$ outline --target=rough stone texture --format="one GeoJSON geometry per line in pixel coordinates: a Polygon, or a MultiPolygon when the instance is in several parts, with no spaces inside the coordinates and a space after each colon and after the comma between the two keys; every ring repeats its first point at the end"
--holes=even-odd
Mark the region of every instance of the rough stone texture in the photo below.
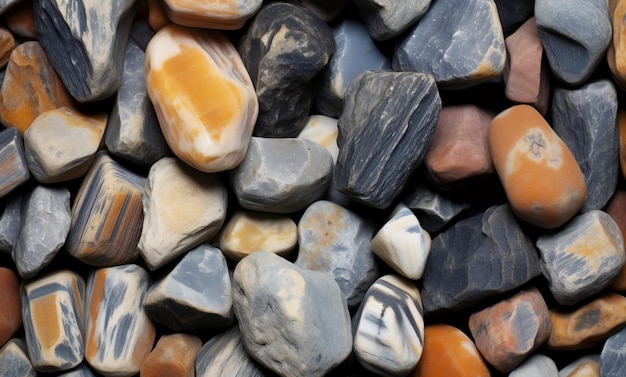
{"type": "Polygon", "coordinates": [[[322,273],[303,269],[270,252],[259,252],[242,259],[235,268],[233,293],[235,312],[238,320],[244,346],[253,358],[280,375],[285,377],[294,376],[322,376],[345,360],[350,353],[352,346],[350,319],[346,302],[338,286],[333,279],[322,273]]]}
{"type": "Polygon", "coordinates": [[[22,137],[17,129],[13,127],[0,131],[0,168],[2,172],[0,176],[0,199],[16,188],[29,180],[30,175],[24,154],[24,149],[22,137]]]}
{"type": "Polygon", "coordinates": [[[297,137],[302,139],[306,139],[318,143],[330,152],[334,163],[336,163],[338,157],[339,151],[337,144],[338,130],[337,124],[339,120],[334,118],[323,115],[312,115],[307,118],[307,121],[304,127],[297,137]]]}
{"type": "Polygon", "coordinates": [[[22,325],[20,289],[20,283],[16,274],[11,270],[4,267],[0,267],[0,306],[2,309],[0,312],[0,348],[9,341],[14,334],[22,325]]]}
{"type": "Polygon", "coordinates": [[[184,0],[165,0],[162,2],[164,12],[169,19],[177,24],[191,27],[228,30],[238,29],[244,26],[247,20],[256,14],[263,2],[262,0],[254,0],[242,1],[238,0],[210,1],[201,2],[184,0]]]}
{"type": "Polygon", "coordinates": [[[145,360],[140,370],[140,377],[195,377],[194,363],[196,355],[202,345],[202,341],[197,336],[188,334],[176,333],[161,336],[152,351],[145,360]]]}
{"type": "Polygon", "coordinates": [[[587,83],[577,89],[570,89],[556,88],[552,100],[552,125],[554,130],[572,152],[583,174],[587,188],[587,197],[580,211],[586,212],[603,208],[614,193],[617,186],[620,168],[619,161],[619,148],[617,122],[617,114],[618,108],[617,93],[611,81],[607,80],[601,80],[587,83]]]}
{"type": "Polygon", "coordinates": [[[19,1],[16,5],[10,8],[4,15],[5,24],[9,30],[17,36],[30,39],[37,39],[37,34],[35,26],[33,11],[33,1],[19,1]]]}
{"type": "Polygon", "coordinates": [[[309,206],[300,219],[298,226],[298,238],[299,250],[295,265],[311,270],[323,272],[335,279],[348,303],[349,307],[354,308],[360,303],[366,291],[378,275],[378,265],[374,254],[370,248],[370,243],[375,231],[373,224],[368,220],[343,207],[328,201],[319,201],[309,206]]]}
{"type": "Polygon", "coordinates": [[[483,213],[460,221],[434,238],[423,277],[422,299],[426,313],[444,310],[458,310],[499,293],[508,292],[522,285],[540,274],[539,262],[536,250],[531,240],[524,232],[508,205],[492,206],[483,213]]]}
{"type": "Polygon", "coordinates": [[[230,180],[240,205],[246,209],[274,213],[290,213],[304,209],[310,204],[324,196],[330,184],[333,166],[333,161],[329,152],[318,144],[304,139],[288,138],[267,138],[253,137],[243,162],[235,169],[230,172],[230,180]]]}
{"type": "Polygon", "coordinates": [[[497,7],[500,20],[505,35],[509,35],[523,23],[532,15],[534,8],[535,0],[494,0],[497,7]]]}
{"type": "Polygon", "coordinates": [[[401,38],[395,49],[393,59],[393,68],[397,71],[411,71],[422,72],[432,75],[440,87],[461,89],[481,83],[501,74],[505,67],[506,55],[503,32],[494,0],[470,0],[461,2],[453,1],[438,1],[432,2],[426,14],[408,34],[401,38]]]}
{"type": "Polygon", "coordinates": [[[607,339],[602,348],[599,361],[600,376],[605,377],[620,377],[626,375],[626,327],[607,339]]]}
{"type": "Polygon", "coordinates": [[[554,75],[568,84],[579,85],[586,81],[603,58],[606,50],[611,40],[611,24],[606,0],[535,0],[535,15],[539,33],[549,64],[554,75]]]}
{"type": "Polygon", "coordinates": [[[243,61],[255,86],[259,102],[259,115],[254,131],[254,136],[269,137],[296,137],[304,126],[313,101],[312,86],[316,75],[325,67],[336,48],[331,29],[310,11],[302,7],[282,2],[276,2],[264,5],[252,20],[246,33],[240,41],[239,49],[243,61]]]}
{"type": "Polygon", "coordinates": [[[590,355],[588,356],[584,356],[572,362],[559,371],[559,377],[600,377],[599,362],[599,355],[590,355]]]}
{"type": "Polygon", "coordinates": [[[338,159],[334,171],[333,184],[336,189],[350,198],[376,208],[386,208],[399,195],[410,175],[423,160],[433,136],[436,124],[441,108],[441,103],[435,82],[430,75],[413,72],[367,71],[355,79],[347,88],[344,109],[338,123],[339,130],[338,145],[340,149],[338,159]]]}
{"type": "Polygon", "coordinates": [[[626,46],[624,43],[626,35],[626,25],[623,25],[623,20],[626,15],[626,2],[622,0],[608,0],[609,15],[611,20],[612,32],[612,38],[607,50],[607,61],[616,85],[620,87],[622,90],[626,89],[626,46]]]}
{"type": "Polygon", "coordinates": [[[15,39],[10,31],[3,27],[0,27],[0,68],[6,66],[9,60],[11,53],[15,49],[16,45],[15,39]]]}
{"type": "Polygon", "coordinates": [[[18,192],[14,193],[14,194],[4,197],[0,206],[0,251],[9,254],[11,253],[17,240],[20,230],[21,212],[23,195],[18,192]]]}
{"type": "Polygon", "coordinates": [[[538,377],[559,377],[559,371],[554,361],[545,355],[535,354],[529,358],[509,374],[509,377],[525,377],[529,376],[538,377]]]}
{"type": "Polygon", "coordinates": [[[0,349],[0,365],[2,365],[3,369],[11,372],[10,377],[35,377],[39,376],[29,360],[24,339],[20,338],[13,338],[2,347],[0,349]]]}
{"type": "Polygon", "coordinates": [[[355,0],[354,2],[367,29],[372,38],[379,41],[387,40],[398,35],[420,20],[428,10],[432,0],[424,0],[404,1],[400,2],[391,0],[355,0]]]}

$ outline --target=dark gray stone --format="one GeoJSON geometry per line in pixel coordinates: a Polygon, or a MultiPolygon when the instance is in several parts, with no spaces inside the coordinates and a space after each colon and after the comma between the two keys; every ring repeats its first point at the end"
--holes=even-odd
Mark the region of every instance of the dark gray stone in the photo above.
{"type": "Polygon", "coordinates": [[[253,19],[247,32],[240,42],[239,51],[255,87],[259,102],[259,113],[254,132],[254,136],[273,137],[296,137],[304,126],[313,101],[313,85],[315,76],[325,67],[335,50],[335,42],[330,28],[310,11],[303,7],[281,2],[275,2],[264,6],[253,19]]]}
{"type": "Polygon", "coordinates": [[[149,15],[145,12],[138,13],[131,25],[130,34],[130,38],[142,51],[146,50],[148,44],[153,36],[154,36],[155,32],[151,27],[149,23],[148,16],[149,15]]]}
{"type": "Polygon", "coordinates": [[[31,363],[27,353],[25,340],[21,338],[13,338],[0,348],[0,366],[2,366],[2,374],[8,371],[7,377],[37,377],[38,375],[31,363]]]}
{"type": "Polygon", "coordinates": [[[389,39],[398,35],[420,20],[426,12],[431,4],[431,0],[415,0],[407,1],[385,0],[353,0],[354,3],[367,27],[369,33],[373,39],[380,41],[389,39]]]}
{"type": "Polygon", "coordinates": [[[552,125],[554,130],[572,152],[583,174],[587,188],[587,195],[581,211],[585,212],[603,208],[614,194],[620,173],[619,152],[619,142],[617,122],[618,106],[617,93],[613,83],[607,79],[588,83],[578,88],[572,89],[556,88],[553,95],[552,104],[552,125]]]}
{"type": "Polygon", "coordinates": [[[497,7],[500,21],[505,35],[510,35],[523,23],[532,16],[535,4],[535,0],[494,0],[497,7]]]}
{"type": "Polygon", "coordinates": [[[22,184],[30,179],[30,175],[25,157],[24,146],[22,137],[16,128],[12,127],[0,132],[0,167],[2,167],[2,174],[0,174],[0,199],[22,184]]]}
{"type": "Polygon", "coordinates": [[[347,88],[343,113],[338,121],[339,133],[338,137],[339,155],[334,171],[333,183],[335,188],[352,199],[376,208],[386,208],[399,195],[411,173],[423,160],[434,134],[435,127],[441,108],[441,102],[434,79],[429,74],[411,72],[367,71],[357,77],[347,88]]]}
{"type": "Polygon", "coordinates": [[[610,336],[603,345],[599,360],[600,376],[605,377],[621,377],[626,376],[626,327],[618,332],[610,336]]]}
{"type": "Polygon", "coordinates": [[[17,240],[19,234],[21,218],[21,211],[23,195],[19,193],[2,198],[4,203],[0,205],[0,252],[11,253],[17,240]]]}

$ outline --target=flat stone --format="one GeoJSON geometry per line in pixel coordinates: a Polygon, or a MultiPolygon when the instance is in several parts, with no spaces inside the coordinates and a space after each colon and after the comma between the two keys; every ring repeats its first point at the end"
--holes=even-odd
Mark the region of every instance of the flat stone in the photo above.
{"type": "Polygon", "coordinates": [[[304,127],[297,137],[302,139],[306,139],[318,143],[331,153],[334,162],[336,162],[339,154],[339,149],[337,145],[338,129],[337,125],[338,119],[323,115],[312,115],[307,118],[307,121],[304,127]]]}
{"type": "Polygon", "coordinates": [[[338,141],[339,155],[334,171],[333,184],[336,189],[354,200],[376,208],[386,208],[400,194],[410,175],[423,160],[433,136],[436,124],[441,108],[441,103],[435,82],[430,75],[414,72],[367,71],[352,82],[346,91],[344,111],[338,121],[339,133],[338,141]]]}
{"type": "Polygon", "coordinates": [[[137,374],[151,350],[155,339],[155,330],[154,326],[147,316],[143,307],[143,299],[151,283],[148,273],[139,266],[132,264],[96,269],[91,272],[87,281],[85,339],[85,359],[96,372],[106,377],[121,376],[132,376],[137,374]]]}
{"type": "Polygon", "coordinates": [[[0,312],[0,348],[8,342],[18,329],[22,327],[21,301],[20,284],[18,277],[11,269],[4,267],[0,267],[0,305],[3,309],[0,312]]]}
{"type": "Polygon", "coordinates": [[[252,253],[260,251],[268,251],[283,256],[288,256],[297,247],[297,224],[287,215],[265,213],[243,210],[238,210],[228,221],[221,233],[219,240],[219,246],[225,256],[232,260],[237,261],[252,253]]]}
{"type": "Polygon", "coordinates": [[[232,307],[231,281],[226,260],[220,250],[207,244],[202,244],[189,251],[174,267],[171,272],[164,276],[150,287],[143,301],[144,308],[150,319],[175,331],[184,331],[192,333],[199,331],[210,330],[214,331],[227,328],[233,324],[234,317],[232,307]]]}
{"type": "Polygon", "coordinates": [[[191,27],[226,30],[232,30],[242,28],[248,19],[255,15],[260,8],[263,2],[262,0],[255,0],[242,2],[237,0],[198,2],[182,0],[165,0],[162,2],[164,12],[169,19],[177,24],[191,27]]]}
{"type": "Polygon", "coordinates": [[[140,377],[169,377],[173,376],[184,377],[195,377],[194,363],[196,355],[202,345],[201,339],[194,335],[176,333],[161,336],[152,351],[145,360],[140,370],[140,377]]]}
{"type": "Polygon", "coordinates": [[[550,290],[555,299],[562,305],[572,305],[599,292],[607,286],[623,267],[626,257],[624,249],[624,239],[618,226],[608,214],[599,210],[595,210],[576,216],[557,232],[541,234],[538,238],[536,244],[541,256],[541,268],[544,276],[548,281],[550,290]]]}
{"type": "MultiPolygon", "coordinates": [[[[624,239],[626,236],[626,191],[622,190],[618,188],[603,211],[607,213],[615,222],[619,227],[624,239]]],[[[626,263],[615,278],[611,281],[610,286],[613,290],[620,291],[626,291],[626,263]]],[[[625,244],[626,246],[626,239],[625,244]]]]}
{"type": "Polygon", "coordinates": [[[87,264],[101,267],[127,263],[136,259],[139,255],[137,247],[143,225],[142,201],[145,179],[116,162],[105,152],[99,152],[92,166],[84,178],[72,205],[72,224],[66,242],[66,249],[69,254],[87,264]]]}
{"type": "Polygon", "coordinates": [[[376,234],[372,239],[370,245],[372,251],[399,274],[407,278],[414,280],[418,280],[422,277],[428,256],[430,252],[431,242],[430,234],[422,228],[418,219],[406,205],[399,203],[392,212],[389,219],[376,234]]]}
{"type": "Polygon", "coordinates": [[[605,377],[620,377],[626,375],[626,327],[625,327],[607,339],[602,348],[599,361],[600,376],[605,377]]]}
{"type": "Polygon", "coordinates": [[[250,355],[266,367],[283,376],[323,376],[346,359],[352,348],[352,338],[348,308],[339,288],[332,278],[322,273],[303,269],[270,252],[259,252],[250,255],[240,261],[235,268],[233,294],[235,311],[239,324],[243,344],[250,355]]]}
{"type": "Polygon", "coordinates": [[[378,41],[382,41],[390,39],[398,35],[419,21],[428,10],[432,0],[419,0],[408,2],[399,2],[387,0],[356,0],[354,2],[367,29],[372,38],[378,41]]]}
{"type": "Polygon", "coordinates": [[[552,127],[573,154],[583,174],[587,188],[587,197],[580,211],[586,212],[604,207],[615,191],[619,175],[619,148],[617,122],[618,101],[616,89],[610,80],[600,80],[587,83],[576,89],[555,88],[552,102],[552,127]]]}
{"type": "Polygon", "coordinates": [[[426,313],[448,310],[458,310],[500,293],[510,292],[536,277],[540,274],[539,260],[533,242],[520,225],[507,204],[489,207],[485,212],[460,221],[448,228],[433,239],[430,255],[427,262],[423,277],[422,299],[426,313]]]}
{"type": "Polygon", "coordinates": [[[626,30],[625,25],[622,25],[622,21],[626,15],[626,2],[621,0],[608,0],[608,7],[612,30],[612,39],[607,50],[607,61],[613,77],[615,84],[623,90],[626,88],[626,46],[624,46],[623,41],[626,34],[626,30]]]}
{"type": "Polygon", "coordinates": [[[167,157],[160,160],[150,168],[143,196],[143,208],[144,218],[142,231],[138,246],[141,255],[151,270],[155,270],[180,255],[203,242],[209,241],[218,234],[225,220],[227,200],[227,191],[218,176],[206,174],[193,169],[176,158],[167,157]]]}
{"type": "Polygon", "coordinates": [[[22,203],[23,195],[17,191],[16,193],[3,198],[3,202],[0,206],[0,251],[10,255],[13,249],[19,235],[21,221],[22,203]]]}
{"type": "Polygon", "coordinates": [[[176,156],[196,169],[209,173],[233,169],[241,162],[246,153],[258,111],[257,99],[252,83],[237,51],[225,35],[217,31],[188,28],[171,24],[158,31],[147,46],[145,57],[145,82],[148,94],[155,108],[162,131],[167,143],[176,156]],[[181,80],[181,77],[193,77],[193,80],[181,80]]]}
{"type": "Polygon", "coordinates": [[[10,377],[37,377],[38,375],[31,363],[28,356],[24,339],[20,338],[13,338],[2,347],[0,349],[0,365],[2,365],[4,370],[7,370],[11,372],[10,377]]]}
{"type": "Polygon", "coordinates": [[[522,24],[529,19],[533,12],[535,0],[494,0],[497,7],[500,20],[505,35],[509,35],[517,29],[522,24]]]}
{"type": "Polygon", "coordinates": [[[145,55],[142,49],[133,41],[129,39],[124,56],[124,62],[121,83],[111,110],[106,127],[105,142],[107,149],[114,154],[141,166],[149,166],[170,153],[169,148],[161,131],[154,108],[147,94],[144,73],[145,55]]]}
{"type": "Polygon", "coordinates": [[[592,355],[588,356],[584,356],[572,362],[559,371],[559,377],[600,377],[599,362],[599,355],[592,355]]]}
{"type": "Polygon", "coordinates": [[[514,212],[520,219],[542,228],[557,228],[573,217],[583,205],[587,191],[583,175],[573,154],[536,109],[527,105],[516,105],[498,114],[493,120],[489,129],[489,146],[495,168],[504,187],[509,202],[514,212]]]}
{"type": "Polygon", "coordinates": [[[9,60],[10,56],[12,52],[16,47],[16,43],[14,38],[11,32],[7,29],[3,27],[0,27],[0,68],[6,66],[9,60]]]}
{"type": "Polygon", "coordinates": [[[11,127],[0,132],[0,167],[2,171],[0,178],[0,199],[30,179],[30,173],[28,169],[25,157],[23,142],[22,138],[19,132],[16,128],[11,127]]]}
{"type": "Polygon", "coordinates": [[[587,80],[604,57],[607,48],[611,41],[612,31],[607,2],[603,0],[578,0],[574,1],[564,0],[536,0],[534,12],[540,37],[553,74],[559,79],[570,85],[579,85],[587,80]],[[585,34],[579,31],[586,30],[585,34]]]}
{"type": "Polygon", "coordinates": [[[85,281],[78,273],[68,270],[58,270],[43,277],[25,283],[22,290],[23,314],[26,342],[30,360],[37,371],[49,373],[68,370],[80,364],[84,356],[83,328],[84,320],[85,281]]]}
{"type": "Polygon", "coordinates": [[[528,376],[539,377],[559,377],[559,371],[554,361],[550,358],[544,355],[536,354],[526,360],[509,374],[509,377],[524,377],[528,376]]]}
{"type": "Polygon", "coordinates": [[[304,139],[288,138],[269,138],[253,137],[243,162],[235,169],[230,172],[230,180],[240,205],[246,209],[264,212],[277,213],[289,213],[301,210],[325,195],[331,181],[333,161],[329,152],[318,144],[304,139]]]}
{"type": "Polygon", "coordinates": [[[322,272],[330,276],[337,282],[350,308],[356,308],[361,301],[366,291],[378,276],[378,265],[375,256],[370,247],[370,243],[375,231],[374,226],[370,221],[343,207],[329,201],[321,200],[310,205],[303,214],[298,224],[298,238],[299,250],[295,265],[310,270],[322,272]]]}
{"type": "Polygon", "coordinates": [[[16,5],[11,7],[4,15],[5,26],[15,35],[24,38],[33,39],[37,39],[37,34],[35,26],[33,11],[33,1],[19,1],[16,5]]]}
{"type": "Polygon", "coordinates": [[[439,87],[460,89],[476,85],[500,75],[505,68],[506,54],[503,32],[496,6],[493,0],[470,0],[462,3],[452,2],[432,2],[427,12],[406,36],[400,38],[394,52],[393,67],[395,71],[408,71],[423,72],[433,76],[439,87]]]}
{"type": "Polygon", "coordinates": [[[53,260],[65,243],[70,227],[71,220],[70,203],[70,192],[66,187],[36,186],[24,199],[21,215],[21,224],[19,233],[12,252],[12,257],[19,273],[22,278],[28,279],[33,277],[53,260]]]}
{"type": "Polygon", "coordinates": [[[276,2],[264,5],[252,20],[246,32],[239,42],[239,49],[243,61],[255,87],[259,102],[259,115],[254,130],[254,135],[264,137],[296,137],[304,126],[312,105],[314,94],[312,88],[316,76],[327,64],[336,47],[330,27],[306,8],[282,2],[276,2]]]}
{"type": "Polygon", "coordinates": [[[356,357],[365,368],[383,375],[393,375],[404,376],[413,370],[421,357],[424,338],[424,329],[423,310],[419,290],[409,279],[396,275],[385,275],[374,282],[367,291],[357,313],[354,317],[353,330],[353,350],[356,357]]]}
{"type": "Polygon", "coordinates": [[[502,372],[509,372],[520,364],[548,339],[551,328],[550,315],[547,305],[540,292],[535,287],[518,292],[499,302],[472,314],[469,319],[469,327],[473,338],[479,351],[489,364],[502,372]]]}

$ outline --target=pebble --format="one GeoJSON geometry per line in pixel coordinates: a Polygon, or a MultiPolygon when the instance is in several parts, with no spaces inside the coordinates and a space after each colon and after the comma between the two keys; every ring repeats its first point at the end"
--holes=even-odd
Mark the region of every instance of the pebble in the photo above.
{"type": "Polygon", "coordinates": [[[30,173],[28,169],[25,157],[22,137],[16,128],[12,127],[0,132],[0,166],[2,169],[2,175],[0,175],[0,199],[30,179],[30,173]]]}
{"type": "Polygon", "coordinates": [[[57,373],[57,377],[97,377],[91,369],[86,362],[83,361],[80,365],[70,370],[62,372],[58,374],[57,373]]]}
{"type": "Polygon", "coordinates": [[[233,0],[216,1],[200,2],[192,2],[184,0],[165,0],[162,2],[163,10],[168,18],[173,22],[177,24],[191,27],[212,29],[229,30],[239,29],[243,27],[248,19],[255,15],[264,1],[260,0],[245,1],[233,0]]]}
{"type": "Polygon", "coordinates": [[[13,338],[0,348],[0,365],[2,365],[4,370],[10,371],[10,377],[37,377],[38,373],[33,367],[28,356],[25,342],[23,338],[13,338]]]}
{"type": "Polygon", "coordinates": [[[0,267],[0,307],[2,307],[2,311],[0,311],[0,347],[4,346],[22,326],[21,301],[20,282],[17,275],[11,269],[4,267],[0,267]]]}
{"type": "Polygon", "coordinates": [[[168,18],[165,14],[164,6],[161,0],[147,0],[148,6],[148,18],[149,24],[154,31],[158,31],[172,22],[168,18]]]}
{"type": "Polygon", "coordinates": [[[626,87],[626,67],[624,64],[626,50],[622,42],[623,39],[626,34],[626,30],[622,22],[622,21],[626,15],[626,2],[619,0],[608,0],[609,15],[611,20],[612,32],[612,39],[607,50],[607,61],[615,83],[620,89],[624,90],[626,87]]]}
{"type": "Polygon", "coordinates": [[[626,326],[619,331],[608,338],[604,344],[601,351],[599,361],[600,377],[621,377],[626,375],[626,326]]]}
{"type": "Polygon", "coordinates": [[[33,1],[19,1],[4,14],[4,20],[7,27],[15,35],[23,38],[32,39],[37,39],[37,32],[35,26],[33,11],[33,1]]]}
{"type": "MultiPolygon", "coordinates": [[[[626,191],[619,189],[617,189],[607,205],[603,210],[605,212],[613,219],[620,229],[623,237],[626,237],[626,191]]],[[[615,278],[611,281],[610,286],[613,290],[620,291],[626,291],[626,263],[615,278]]],[[[625,244],[626,246],[626,239],[625,244]]]]}
{"type": "Polygon", "coordinates": [[[569,364],[559,371],[559,377],[600,377],[599,364],[599,355],[593,355],[585,356],[581,357],[574,361],[569,364]]]}
{"type": "Polygon", "coordinates": [[[304,127],[298,135],[297,138],[309,140],[315,142],[323,147],[330,152],[334,163],[336,163],[339,153],[339,149],[337,145],[338,129],[337,125],[338,119],[323,115],[310,115],[304,127]]]}
{"type": "Polygon", "coordinates": [[[12,52],[16,47],[16,43],[14,38],[11,32],[7,29],[3,27],[0,27],[0,68],[6,66],[9,60],[10,56],[12,52]]]}
{"type": "Polygon", "coordinates": [[[559,377],[559,372],[557,366],[553,360],[545,355],[535,354],[526,360],[509,374],[509,377],[559,377]]]}
{"type": "Polygon", "coordinates": [[[419,21],[428,10],[432,0],[419,0],[403,2],[399,2],[387,0],[355,0],[354,3],[358,10],[362,20],[372,38],[378,41],[382,41],[390,39],[397,36],[419,21]]]}
{"type": "Polygon", "coordinates": [[[11,254],[18,237],[20,228],[23,195],[17,192],[4,198],[3,203],[0,207],[0,252],[11,254]]]}
{"type": "Polygon", "coordinates": [[[161,335],[152,351],[145,360],[140,370],[140,377],[195,377],[194,363],[196,355],[202,344],[201,339],[194,335],[180,333],[161,335]]]}

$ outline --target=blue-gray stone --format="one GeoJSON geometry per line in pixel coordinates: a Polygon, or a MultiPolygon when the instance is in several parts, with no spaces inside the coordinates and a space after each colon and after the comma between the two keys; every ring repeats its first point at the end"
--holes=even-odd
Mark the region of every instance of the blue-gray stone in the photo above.
{"type": "Polygon", "coordinates": [[[0,350],[0,374],[9,377],[37,377],[38,375],[31,362],[28,356],[24,339],[20,338],[13,338],[6,343],[0,350]]]}
{"type": "Polygon", "coordinates": [[[423,276],[423,288],[421,292],[425,312],[430,313],[448,310],[459,310],[480,302],[495,295],[511,291],[540,275],[539,259],[533,242],[521,227],[509,206],[505,204],[488,208],[485,212],[460,221],[441,233],[433,240],[430,254],[423,276]]]}
{"type": "Polygon", "coordinates": [[[441,110],[441,100],[433,77],[427,74],[412,72],[366,71],[357,77],[346,89],[344,110],[338,122],[339,133],[337,141],[339,148],[339,154],[334,170],[333,183],[335,188],[352,199],[376,208],[387,208],[401,192],[410,175],[423,160],[432,139],[439,114],[441,110]]]}
{"type": "Polygon", "coordinates": [[[626,327],[616,333],[610,336],[605,342],[601,350],[599,362],[600,376],[603,377],[621,377],[626,376],[626,327]]]}
{"type": "Polygon", "coordinates": [[[373,39],[380,41],[386,40],[395,37],[420,20],[427,10],[431,3],[431,0],[415,0],[407,1],[385,0],[353,0],[354,3],[358,9],[360,15],[367,27],[369,33],[373,39]]]}
{"type": "Polygon", "coordinates": [[[618,105],[617,94],[614,84],[609,79],[587,83],[580,87],[572,89],[556,88],[553,95],[552,104],[552,125],[554,130],[572,152],[583,174],[587,188],[587,195],[581,211],[585,212],[603,208],[614,194],[620,173],[618,128],[617,123],[618,105]]]}
{"type": "Polygon", "coordinates": [[[0,206],[0,252],[11,253],[19,235],[21,216],[21,211],[23,195],[20,193],[17,193],[4,197],[0,206]]]}
{"type": "Polygon", "coordinates": [[[555,76],[568,84],[575,85],[581,84],[589,78],[602,59],[605,59],[605,52],[612,39],[612,28],[608,8],[607,0],[536,0],[534,9],[538,32],[551,69],[555,76]]]}
{"type": "Polygon", "coordinates": [[[336,45],[336,51],[323,71],[319,80],[318,93],[316,97],[316,108],[322,114],[333,117],[339,117],[343,109],[343,104],[346,88],[357,76],[367,70],[391,69],[391,62],[380,50],[370,37],[364,25],[357,20],[346,18],[332,30],[336,45]]]}
{"type": "Polygon", "coordinates": [[[68,371],[67,371],[57,374],[57,377],[96,377],[96,375],[91,369],[85,361],[78,366],[68,371]]]}
{"type": "Polygon", "coordinates": [[[254,132],[254,136],[271,137],[296,137],[304,126],[312,106],[314,77],[325,67],[335,50],[335,42],[330,27],[306,8],[282,2],[276,2],[264,5],[252,20],[249,29],[240,41],[239,50],[244,64],[256,89],[259,105],[259,113],[254,132]]]}
{"type": "Polygon", "coordinates": [[[0,132],[0,167],[2,167],[2,174],[0,174],[0,198],[1,198],[22,184],[30,179],[30,175],[25,157],[23,140],[18,130],[14,127],[10,127],[0,132]]]}
{"type": "Polygon", "coordinates": [[[500,21],[505,35],[510,35],[528,19],[532,16],[535,4],[535,0],[494,0],[497,7],[500,21]]]}
{"type": "Polygon", "coordinates": [[[478,84],[500,75],[505,68],[506,54],[503,32],[494,0],[450,0],[433,2],[424,16],[410,32],[400,40],[394,52],[393,67],[396,71],[413,71],[431,74],[441,88],[464,88],[478,84]]]}

